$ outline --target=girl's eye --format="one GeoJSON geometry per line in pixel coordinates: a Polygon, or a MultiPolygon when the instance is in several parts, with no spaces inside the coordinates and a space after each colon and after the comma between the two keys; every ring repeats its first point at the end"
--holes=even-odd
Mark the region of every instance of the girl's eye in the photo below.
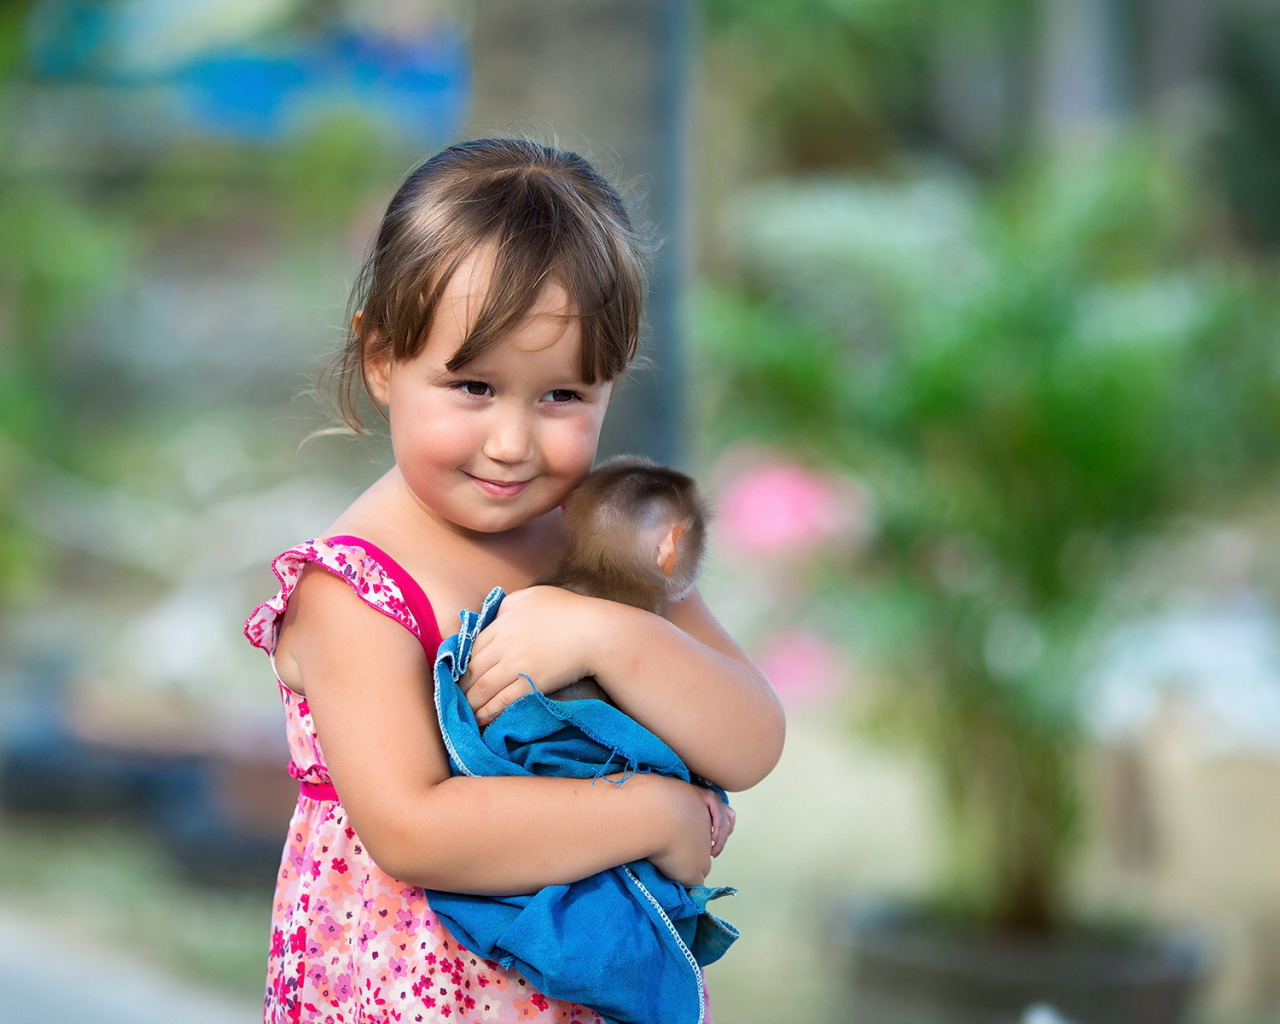
{"type": "Polygon", "coordinates": [[[545,397],[554,403],[566,403],[576,400],[581,397],[577,392],[567,389],[558,389],[548,392],[545,397]]]}
{"type": "Polygon", "coordinates": [[[478,381],[463,381],[455,385],[456,389],[466,394],[479,397],[485,396],[490,393],[490,388],[486,383],[478,381]]]}

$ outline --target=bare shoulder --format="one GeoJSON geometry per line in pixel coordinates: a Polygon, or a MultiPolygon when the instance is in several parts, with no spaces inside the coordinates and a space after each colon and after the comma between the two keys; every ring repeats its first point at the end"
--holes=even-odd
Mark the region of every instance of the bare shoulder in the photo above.
{"type": "Polygon", "coordinates": [[[366,603],[345,580],[318,566],[309,566],[295,588],[280,638],[286,657],[278,667],[283,683],[305,695],[326,766],[355,827],[373,848],[369,832],[386,839],[381,824],[393,820],[424,786],[449,778],[447,758],[436,722],[430,664],[418,638],[401,623],[366,603]]]}
{"type": "Polygon", "coordinates": [[[421,650],[415,638],[403,627],[363,601],[347,582],[318,565],[310,564],[304,570],[290,598],[281,625],[275,651],[276,670],[282,682],[297,693],[306,695],[308,679],[320,665],[333,665],[370,651],[380,651],[404,659],[421,650]]]}

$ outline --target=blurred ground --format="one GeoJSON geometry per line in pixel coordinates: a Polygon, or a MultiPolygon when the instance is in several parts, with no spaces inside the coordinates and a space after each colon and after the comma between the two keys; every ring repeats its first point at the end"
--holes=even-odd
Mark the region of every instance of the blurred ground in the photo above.
{"type": "MultiPolygon", "coordinates": [[[[843,714],[828,705],[793,708],[787,750],[777,770],[756,789],[732,797],[740,815],[734,840],[716,866],[711,880],[740,889],[715,909],[742,930],[742,939],[708,974],[717,1024],[760,1024],[778,1021],[849,1021],[853,963],[844,941],[846,912],[916,891],[931,874],[937,839],[923,773],[900,753],[859,738],[843,714]]],[[[4,1024],[151,1023],[227,1024],[258,1019],[268,894],[219,892],[181,882],[149,841],[114,824],[40,826],[0,820],[0,862],[8,865],[0,895],[0,982],[4,1024]]],[[[1201,929],[1213,958],[1207,998],[1194,1024],[1263,1024],[1280,1001],[1280,895],[1274,865],[1280,805],[1280,763],[1267,757],[1218,756],[1188,741],[1195,722],[1181,711],[1163,722],[1143,748],[1156,837],[1137,862],[1117,863],[1112,828],[1093,846],[1080,878],[1083,904],[1201,929]]],[[[1114,782],[1133,770],[1129,755],[1099,761],[1098,777],[1114,782]]]]}
{"type": "Polygon", "coordinates": [[[0,991],[5,992],[3,1018],[7,1024],[143,1024],[244,1024],[260,1015],[259,1005],[216,997],[135,958],[109,952],[84,940],[67,921],[45,922],[7,908],[0,908],[0,991]]]}

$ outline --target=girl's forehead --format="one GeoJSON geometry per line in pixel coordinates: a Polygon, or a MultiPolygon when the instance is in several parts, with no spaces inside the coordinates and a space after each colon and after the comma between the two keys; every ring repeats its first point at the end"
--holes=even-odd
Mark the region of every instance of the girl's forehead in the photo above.
{"type": "MultiPolygon", "coordinates": [[[[495,284],[496,246],[480,245],[465,255],[444,283],[433,310],[424,348],[432,362],[448,363],[467,345],[485,312],[494,319],[489,322],[503,325],[465,365],[479,367],[490,363],[506,354],[537,354],[553,347],[579,367],[581,356],[581,323],[568,290],[558,278],[548,276],[536,290],[512,288],[505,282],[495,284]],[[563,336],[565,344],[557,344],[563,336]]],[[[490,334],[491,327],[480,328],[490,334]]]]}
{"type": "MultiPolygon", "coordinates": [[[[467,316],[472,323],[491,298],[498,255],[497,248],[493,243],[482,243],[474,248],[462,259],[445,285],[441,297],[442,305],[451,305],[459,316],[467,316]]],[[[529,310],[529,316],[548,315],[566,316],[571,314],[573,303],[569,290],[558,276],[546,276],[529,310]]]]}
{"type": "MultiPolygon", "coordinates": [[[[520,323],[510,332],[496,339],[466,364],[466,369],[487,372],[548,373],[561,378],[580,379],[582,338],[580,325],[576,318],[546,315],[535,315],[520,323]]],[[[449,344],[446,359],[452,359],[461,343],[460,337],[455,344],[449,344]]]]}
{"type": "MultiPolygon", "coordinates": [[[[566,291],[554,282],[549,282],[529,309],[504,336],[496,338],[491,347],[495,350],[511,347],[523,351],[535,351],[548,346],[562,335],[571,334],[576,355],[581,343],[581,320],[572,314],[572,307],[566,291]]],[[[456,352],[470,335],[484,306],[488,295],[467,292],[457,296],[457,301],[451,301],[446,293],[435,311],[428,337],[428,344],[435,339],[452,353],[456,352]]]]}
{"type": "MultiPolygon", "coordinates": [[[[579,318],[565,315],[565,305],[539,302],[526,316],[479,351],[457,370],[481,374],[520,374],[551,375],[562,380],[580,381],[581,377],[582,330],[579,318]]],[[[469,315],[447,309],[442,302],[422,350],[428,361],[443,367],[452,361],[468,339],[476,310],[469,315]]]]}

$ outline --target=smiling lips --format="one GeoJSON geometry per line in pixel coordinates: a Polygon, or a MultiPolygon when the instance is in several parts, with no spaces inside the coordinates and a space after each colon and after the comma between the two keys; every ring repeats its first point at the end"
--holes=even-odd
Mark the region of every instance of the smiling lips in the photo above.
{"type": "Polygon", "coordinates": [[[476,476],[468,473],[467,476],[483,491],[492,496],[502,498],[514,497],[521,493],[529,484],[532,480],[510,481],[504,481],[492,480],[476,476]]]}

